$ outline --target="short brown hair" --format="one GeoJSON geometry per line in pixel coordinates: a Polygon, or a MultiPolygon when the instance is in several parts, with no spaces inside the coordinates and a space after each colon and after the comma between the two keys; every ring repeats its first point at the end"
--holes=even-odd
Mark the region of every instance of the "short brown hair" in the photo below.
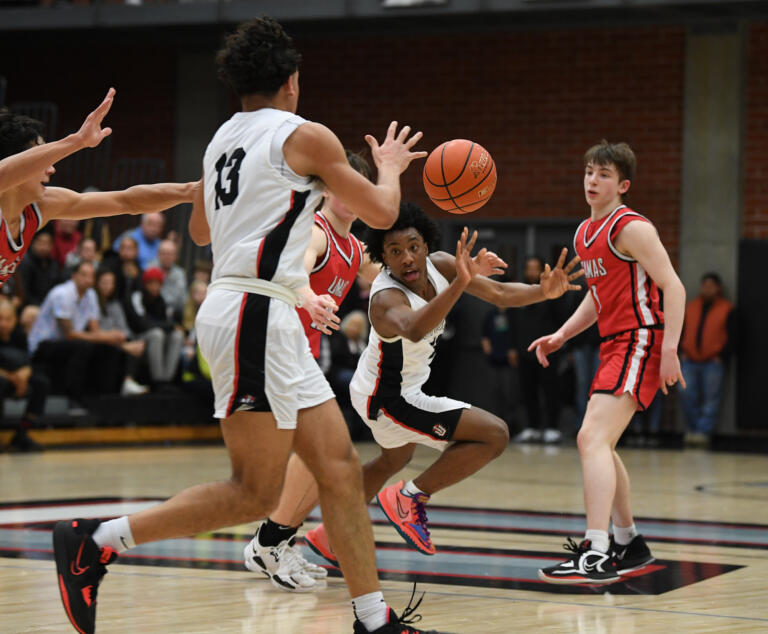
{"type": "Polygon", "coordinates": [[[587,150],[584,156],[584,164],[585,168],[589,164],[606,166],[611,164],[615,166],[619,174],[619,178],[620,182],[624,180],[633,180],[636,170],[637,162],[635,154],[629,145],[623,142],[617,143],[610,143],[604,139],[600,142],[587,150]]]}

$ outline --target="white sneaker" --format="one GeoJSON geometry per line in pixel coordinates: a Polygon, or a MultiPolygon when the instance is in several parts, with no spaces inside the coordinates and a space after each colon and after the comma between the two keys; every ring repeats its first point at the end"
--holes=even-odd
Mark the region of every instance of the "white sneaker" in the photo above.
{"type": "Polygon", "coordinates": [[[546,444],[555,444],[561,442],[562,435],[559,430],[550,428],[545,430],[543,436],[543,442],[546,444]]]}
{"type": "Polygon", "coordinates": [[[317,585],[317,581],[304,570],[303,563],[309,563],[289,546],[289,540],[285,540],[277,546],[261,546],[258,541],[259,529],[254,537],[244,549],[244,562],[247,569],[254,572],[260,572],[268,576],[275,587],[290,592],[311,592],[317,585]]]}
{"type": "Polygon", "coordinates": [[[526,428],[514,437],[513,442],[519,443],[534,442],[538,442],[541,438],[541,431],[531,428],[526,428]]]}
{"type": "Polygon", "coordinates": [[[300,550],[299,550],[289,543],[289,547],[301,563],[303,571],[309,576],[315,579],[324,579],[327,577],[328,573],[327,569],[321,566],[315,564],[305,559],[300,550]]]}
{"type": "Polygon", "coordinates": [[[131,377],[127,376],[124,381],[121,390],[121,395],[126,396],[142,394],[149,392],[149,387],[141,385],[137,382],[131,377]]]}

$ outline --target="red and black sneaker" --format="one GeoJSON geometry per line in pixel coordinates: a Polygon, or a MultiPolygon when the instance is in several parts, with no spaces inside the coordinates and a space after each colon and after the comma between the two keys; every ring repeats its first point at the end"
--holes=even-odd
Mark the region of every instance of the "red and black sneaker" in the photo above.
{"type": "Polygon", "coordinates": [[[414,613],[419,606],[424,596],[424,593],[413,606],[412,604],[415,593],[415,585],[408,605],[399,616],[388,606],[387,623],[370,633],[360,620],[355,620],[354,625],[354,634],[449,634],[433,630],[424,630],[415,628],[412,624],[421,620],[422,616],[414,613]]]}
{"type": "Polygon", "coordinates": [[[118,554],[112,549],[107,547],[100,549],[92,539],[92,535],[101,522],[98,520],[77,519],[57,522],[53,531],[53,545],[57,571],[57,580],[63,605],[69,619],[77,632],[81,634],[92,634],[95,630],[96,601],[98,586],[107,571],[105,566],[115,560],[118,554]]]}

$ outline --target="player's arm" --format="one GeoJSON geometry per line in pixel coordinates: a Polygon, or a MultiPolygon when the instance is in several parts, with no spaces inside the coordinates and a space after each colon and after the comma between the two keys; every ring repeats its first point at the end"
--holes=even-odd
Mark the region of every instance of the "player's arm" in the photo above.
{"type": "Polygon", "coordinates": [[[597,313],[592,295],[588,292],[570,318],[554,333],[540,337],[530,344],[528,351],[535,351],[538,360],[544,368],[549,366],[547,356],[561,347],[569,339],[589,328],[597,319],[597,313]]]}
{"type": "MultiPolygon", "coordinates": [[[[504,283],[490,279],[485,273],[474,276],[467,289],[468,293],[502,308],[523,306],[559,297],[569,290],[577,290],[581,287],[570,282],[583,275],[583,271],[571,272],[580,260],[577,256],[564,266],[568,250],[564,248],[554,269],[546,265],[539,284],[532,285],[513,282],[504,283]]],[[[447,279],[452,279],[455,274],[455,258],[448,253],[438,252],[430,256],[434,264],[447,279]]],[[[485,251],[484,263],[489,269],[498,268],[506,268],[506,263],[493,253],[485,251]]]]}
{"type": "Polygon", "coordinates": [[[199,181],[187,183],[164,183],[149,185],[137,185],[121,191],[80,193],[68,189],[53,187],[47,188],[43,199],[39,205],[44,224],[54,219],[63,218],[76,220],[125,214],[135,215],[163,211],[176,205],[193,201],[195,193],[199,186],[199,181]]]}
{"type": "MultiPolygon", "coordinates": [[[[336,313],[338,306],[332,297],[328,294],[318,295],[312,290],[311,286],[308,284],[297,291],[301,298],[301,307],[309,313],[315,327],[325,334],[330,335],[333,330],[338,330],[340,320],[336,313]]],[[[310,276],[318,259],[325,254],[327,247],[327,237],[324,231],[315,224],[313,224],[310,243],[304,254],[304,262],[306,273],[310,276]]]]}
{"type": "Polygon", "coordinates": [[[199,246],[205,246],[211,243],[210,228],[205,214],[204,193],[204,177],[201,177],[199,184],[194,193],[193,201],[193,209],[189,219],[188,228],[190,236],[195,244],[199,246]]]}
{"type": "Polygon", "coordinates": [[[365,280],[371,284],[381,271],[383,267],[381,264],[373,262],[370,258],[365,246],[363,243],[363,259],[357,275],[360,278],[365,280]]]}
{"type": "Polygon", "coordinates": [[[423,307],[413,310],[403,292],[396,289],[387,289],[376,294],[371,300],[370,309],[371,322],[379,335],[386,338],[401,336],[415,342],[419,341],[443,321],[461,295],[465,291],[474,275],[478,274],[478,264],[469,255],[477,237],[476,231],[468,243],[466,226],[457,244],[455,274],[450,284],[423,307]]]}
{"type": "Polygon", "coordinates": [[[391,123],[384,141],[381,145],[369,135],[365,138],[371,146],[373,157],[378,169],[377,183],[373,184],[350,166],[342,144],[333,132],[321,124],[308,122],[298,127],[284,143],[283,152],[288,165],[299,175],[319,177],[332,192],[351,210],[368,225],[374,228],[385,229],[390,227],[398,217],[401,194],[400,189],[400,175],[408,166],[413,159],[426,157],[426,152],[412,152],[411,149],[422,136],[421,131],[409,137],[411,127],[405,126],[396,137],[397,122],[391,123]]]}
{"type": "Polygon", "coordinates": [[[98,108],[88,115],[78,132],[69,135],[63,139],[31,148],[23,152],[7,157],[0,161],[0,193],[16,186],[42,172],[49,166],[66,157],[86,147],[95,147],[112,132],[111,128],[101,128],[101,123],[111,107],[115,93],[114,89],[110,88],[105,98],[98,108]]]}
{"type": "Polygon", "coordinates": [[[683,387],[686,386],[680,367],[677,351],[684,319],[685,303],[685,290],[671,263],[668,254],[661,241],[655,228],[649,223],[641,221],[634,221],[627,224],[619,233],[614,243],[617,249],[635,259],[646,271],[664,294],[664,333],[661,358],[660,377],[662,391],[667,395],[667,387],[673,385],[679,380],[683,387]]]}

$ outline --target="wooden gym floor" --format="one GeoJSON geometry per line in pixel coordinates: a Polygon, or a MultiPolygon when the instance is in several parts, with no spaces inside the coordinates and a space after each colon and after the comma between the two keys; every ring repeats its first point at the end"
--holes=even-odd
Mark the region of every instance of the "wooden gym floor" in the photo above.
{"type": "MultiPolygon", "coordinates": [[[[599,633],[682,632],[768,632],[768,459],[759,455],[714,454],[700,450],[674,451],[628,449],[621,452],[632,478],[635,515],[658,561],[640,575],[601,589],[552,586],[538,582],[536,569],[559,559],[566,536],[581,537],[584,527],[579,459],[575,447],[513,446],[477,475],[433,497],[429,514],[438,554],[428,558],[408,549],[376,508],[371,509],[385,596],[398,612],[408,601],[414,579],[426,594],[420,610],[424,626],[460,633],[559,632],[599,633]]],[[[193,484],[229,476],[224,448],[218,447],[51,451],[35,455],[0,455],[0,632],[67,632],[71,630],[59,601],[50,549],[50,528],[56,519],[81,516],[112,517],[144,507],[193,484]]],[[[296,596],[276,589],[266,580],[243,570],[241,556],[252,526],[238,526],[194,538],[147,544],[123,556],[111,567],[99,594],[98,633],[351,633],[352,617],[342,579],[330,576],[323,590],[296,596]]],[[[436,455],[421,449],[403,475],[413,477],[436,455]]],[[[359,446],[363,460],[374,455],[374,445],[359,446]]]]}

